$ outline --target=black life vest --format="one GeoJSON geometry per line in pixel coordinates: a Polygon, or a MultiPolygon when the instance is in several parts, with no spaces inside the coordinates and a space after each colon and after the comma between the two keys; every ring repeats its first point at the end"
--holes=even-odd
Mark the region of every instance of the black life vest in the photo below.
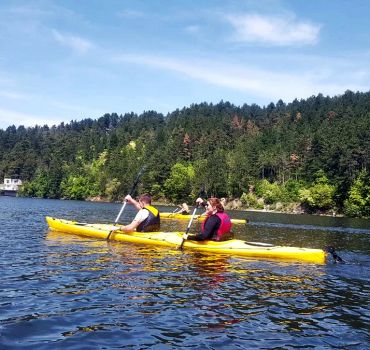
{"type": "Polygon", "coordinates": [[[160,215],[158,210],[154,207],[150,205],[146,205],[146,206],[142,208],[148,210],[149,214],[148,216],[144,221],[139,224],[136,230],[139,232],[152,232],[159,231],[160,229],[160,215]]]}

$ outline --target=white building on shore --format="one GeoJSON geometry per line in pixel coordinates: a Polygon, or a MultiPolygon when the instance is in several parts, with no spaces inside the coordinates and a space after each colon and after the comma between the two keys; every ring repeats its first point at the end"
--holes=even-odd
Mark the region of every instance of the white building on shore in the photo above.
{"type": "Polygon", "coordinates": [[[4,178],[4,183],[2,184],[0,184],[0,190],[1,194],[11,196],[16,196],[20,186],[22,185],[22,181],[20,179],[4,178]]]}

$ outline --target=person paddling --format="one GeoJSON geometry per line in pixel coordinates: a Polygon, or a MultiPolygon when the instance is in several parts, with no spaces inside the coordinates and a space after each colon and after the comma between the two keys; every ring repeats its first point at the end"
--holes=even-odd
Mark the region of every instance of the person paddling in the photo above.
{"type": "Polygon", "coordinates": [[[186,204],[185,202],[180,205],[179,206],[179,211],[176,212],[179,214],[188,215],[190,212],[189,208],[187,204],[187,202],[186,204]]]}
{"type": "Polygon", "coordinates": [[[221,203],[219,199],[215,197],[211,197],[205,202],[201,197],[196,200],[197,205],[201,205],[205,207],[206,211],[206,218],[202,225],[201,232],[197,234],[193,235],[189,235],[187,239],[190,240],[202,241],[204,240],[223,241],[228,240],[233,238],[231,231],[232,224],[229,216],[224,212],[224,208],[221,203]]]}
{"type": "Polygon", "coordinates": [[[129,232],[133,231],[142,232],[155,232],[160,230],[160,214],[158,210],[151,205],[151,196],[147,194],[142,194],[137,201],[130,196],[132,195],[127,195],[124,200],[138,208],[138,212],[133,220],[130,224],[119,227],[121,231],[129,232]]]}

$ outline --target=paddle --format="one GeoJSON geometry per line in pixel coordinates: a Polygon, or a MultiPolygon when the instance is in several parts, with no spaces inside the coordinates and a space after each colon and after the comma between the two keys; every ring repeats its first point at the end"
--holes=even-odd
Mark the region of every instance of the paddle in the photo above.
{"type": "MultiPolygon", "coordinates": [[[[188,236],[189,231],[195,216],[197,209],[199,205],[197,202],[196,205],[193,211],[192,215],[185,232],[182,238],[182,241],[179,247],[180,250],[183,250],[183,247],[186,240],[188,236]]],[[[206,195],[205,190],[203,185],[202,188],[199,193],[198,197],[203,197],[206,195]]]]}
{"type": "Polygon", "coordinates": [[[185,232],[182,238],[182,241],[179,247],[180,250],[183,250],[183,246],[188,236],[189,231],[191,226],[197,210],[198,206],[198,204],[197,203],[193,211],[192,215],[185,232]]]}
{"type": "Polygon", "coordinates": [[[173,216],[173,215],[178,213],[181,209],[180,208],[176,208],[172,213],[170,213],[169,217],[173,216]]]}
{"type": "MultiPolygon", "coordinates": [[[[132,186],[131,190],[129,194],[132,196],[138,183],[142,175],[145,170],[146,166],[143,166],[137,175],[137,176],[132,186]]],[[[124,210],[127,203],[126,199],[123,204],[120,211],[115,220],[114,224],[115,226],[118,222],[120,217],[124,210]]],[[[110,231],[107,237],[107,239],[108,241],[111,235],[115,230],[111,230],[113,231],[110,231]]]]}
{"type": "Polygon", "coordinates": [[[335,250],[335,248],[331,246],[328,246],[324,248],[324,252],[325,250],[326,252],[331,254],[333,258],[335,263],[345,263],[343,259],[339,256],[338,255],[335,250]]]}

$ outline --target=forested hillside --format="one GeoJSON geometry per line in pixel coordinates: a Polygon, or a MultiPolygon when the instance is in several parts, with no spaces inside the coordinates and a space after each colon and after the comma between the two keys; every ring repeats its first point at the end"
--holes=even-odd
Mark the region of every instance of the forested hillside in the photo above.
{"type": "Polygon", "coordinates": [[[139,190],[149,192],[158,200],[174,203],[193,200],[203,184],[208,193],[219,197],[240,198],[244,207],[286,209],[292,208],[292,203],[299,203],[301,208],[312,212],[334,210],[353,216],[370,216],[370,93],[355,93],[348,91],[343,95],[331,98],[320,95],[286,104],[282,100],[264,107],[253,104],[239,107],[223,101],[215,105],[206,103],[198,104],[164,115],[151,111],[138,115],[131,113],[120,115],[115,113],[106,114],[97,120],[86,119],[56,126],[37,126],[29,128],[12,126],[0,131],[0,178],[7,176],[17,176],[24,182],[23,195],[50,198],[85,199],[98,196],[112,200],[121,200],[129,190],[137,172],[145,164],[149,165],[143,176],[139,190]]]}

